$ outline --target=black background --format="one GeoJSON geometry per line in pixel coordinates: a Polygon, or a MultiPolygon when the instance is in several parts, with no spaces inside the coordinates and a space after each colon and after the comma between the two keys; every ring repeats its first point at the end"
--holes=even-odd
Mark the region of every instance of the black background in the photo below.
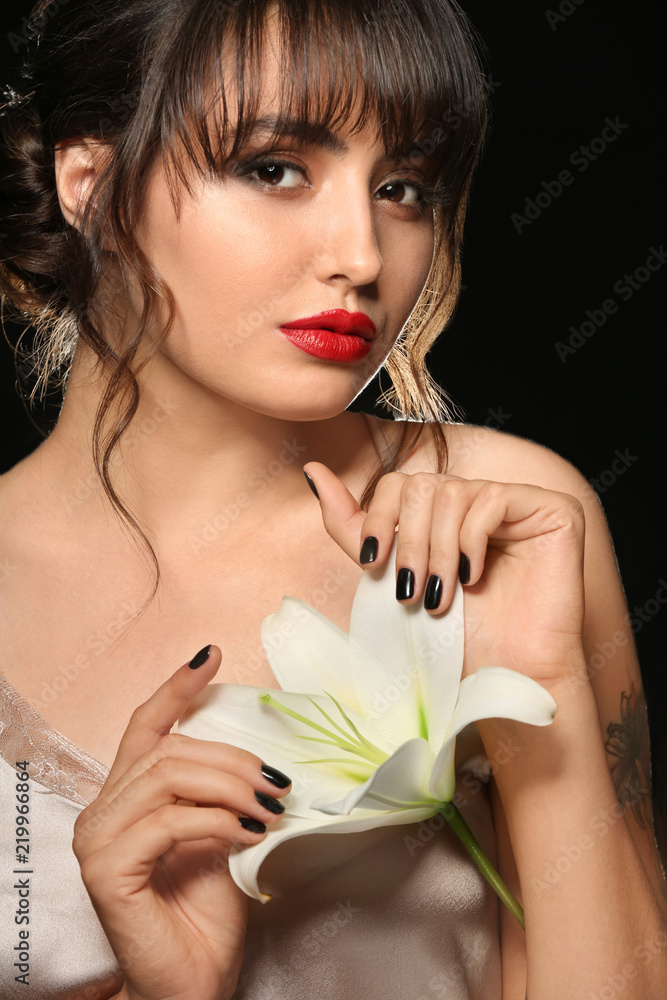
{"type": "MultiPolygon", "coordinates": [[[[486,70],[492,81],[493,120],[483,162],[475,181],[466,230],[462,297],[453,322],[429,356],[432,374],[464,410],[468,422],[491,425],[550,446],[600,485],[630,608],[641,608],[645,619],[636,635],[649,704],[657,803],[665,802],[667,751],[663,654],[667,614],[655,598],[667,576],[664,530],[663,386],[664,382],[662,293],[667,264],[654,273],[625,301],[614,285],[644,266],[651,249],[667,242],[663,197],[663,126],[658,5],[632,5],[614,0],[560,0],[551,4],[468,0],[462,4],[487,44],[486,70]],[[610,298],[619,309],[563,360],[556,349],[610,298]],[[525,206],[567,169],[574,181],[542,208],[538,217],[518,231],[512,215],[525,215],[525,206]],[[581,171],[579,149],[601,136],[608,118],[627,127],[581,171]],[[620,474],[611,471],[618,452],[629,456],[620,474]]],[[[0,349],[0,397],[3,413],[0,471],[4,471],[37,446],[40,437],[17,396],[11,350],[0,349]]],[[[0,21],[0,49],[5,78],[21,58],[10,45],[9,32],[21,33],[21,18],[30,13],[31,4],[19,3],[0,21]]],[[[378,390],[375,384],[353,406],[371,409],[378,390]]],[[[57,398],[48,412],[57,415],[57,398]]]]}

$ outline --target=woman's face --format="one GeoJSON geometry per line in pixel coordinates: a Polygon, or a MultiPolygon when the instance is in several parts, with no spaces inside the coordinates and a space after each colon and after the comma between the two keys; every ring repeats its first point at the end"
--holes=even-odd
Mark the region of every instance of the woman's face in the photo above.
{"type": "MultiPolygon", "coordinates": [[[[298,421],[330,418],[347,407],[383,364],[423,289],[432,261],[434,241],[433,213],[430,205],[420,205],[419,182],[425,180],[418,167],[406,160],[387,162],[371,128],[350,137],[346,129],[335,134],[345,148],[334,150],[285,138],[258,164],[263,139],[260,134],[243,149],[234,171],[214,180],[197,179],[191,196],[180,190],[180,218],[176,217],[161,162],[151,172],[139,235],[141,247],[175,295],[175,324],[155,361],[170,378],[193,380],[227,399],[273,417],[298,421]],[[331,309],[365,312],[375,324],[376,336],[366,357],[352,361],[333,361],[304,352],[280,332],[281,325],[331,309]]],[[[274,49],[267,48],[262,79],[265,94],[276,94],[278,65],[274,49]]],[[[261,113],[269,116],[278,107],[267,97],[261,113]]]]}

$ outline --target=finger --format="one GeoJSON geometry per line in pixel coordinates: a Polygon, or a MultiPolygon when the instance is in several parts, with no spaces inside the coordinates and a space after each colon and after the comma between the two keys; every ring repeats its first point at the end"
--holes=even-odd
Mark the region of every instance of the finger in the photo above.
{"type": "Polygon", "coordinates": [[[403,481],[409,478],[400,472],[390,473],[380,479],[367,512],[360,508],[356,500],[334,473],[321,463],[309,462],[304,467],[315,483],[319,495],[324,525],[327,532],[350,557],[354,562],[363,567],[382,564],[391,550],[400,507],[400,498],[403,481]]]}
{"type": "Polygon", "coordinates": [[[493,538],[500,540],[524,540],[551,531],[556,525],[553,518],[554,507],[550,502],[549,492],[537,486],[521,484],[509,484],[487,481],[481,484],[461,526],[460,537],[461,550],[466,552],[470,564],[469,585],[477,583],[482,576],[489,540],[493,538]]]}
{"type": "Polygon", "coordinates": [[[400,498],[400,507],[398,515],[398,536],[395,561],[396,585],[396,599],[403,604],[413,604],[419,600],[423,591],[429,563],[429,543],[433,510],[433,504],[437,481],[432,475],[417,473],[405,478],[400,498]]]}
{"type": "Polygon", "coordinates": [[[139,891],[150,878],[156,860],[177,843],[215,838],[228,844],[239,843],[246,844],[259,842],[265,834],[265,830],[254,830],[243,828],[238,817],[223,808],[197,808],[193,806],[170,804],[164,806],[137,822],[104,847],[89,854],[81,862],[81,876],[87,888],[95,899],[108,905],[110,899],[139,891]]]}
{"type": "Polygon", "coordinates": [[[221,664],[221,652],[218,646],[210,645],[199,652],[192,660],[178,668],[154,693],[150,698],[135,709],[119,745],[118,751],[105,784],[111,787],[126,770],[140,757],[152,749],[161,738],[167,734],[188,706],[193,697],[212,679],[221,664]]]}
{"type": "Polygon", "coordinates": [[[479,483],[460,479],[450,479],[437,485],[433,502],[428,563],[428,577],[424,597],[424,608],[434,615],[443,613],[451,604],[457,582],[460,578],[461,554],[464,550],[460,538],[461,527],[474,500],[479,483]]]}
{"type": "MultiPolygon", "coordinates": [[[[178,733],[168,733],[147,753],[143,755],[124,772],[112,786],[106,785],[94,801],[80,814],[75,823],[75,829],[81,834],[92,835],[105,825],[108,819],[123,803],[126,789],[139,777],[152,769],[165,766],[164,761],[168,759],[182,760],[199,766],[216,768],[219,772],[233,774],[264,795],[280,798],[288,794],[291,789],[291,780],[281,772],[263,762],[258,756],[248,751],[223,742],[198,740],[178,733]]],[[[183,795],[185,799],[192,800],[192,795],[183,795]]]]}
{"type": "Polygon", "coordinates": [[[250,816],[265,824],[275,823],[284,812],[285,807],[273,796],[261,789],[256,789],[247,781],[235,775],[183,759],[163,757],[131,782],[100,811],[75,827],[74,850],[77,855],[96,850],[110,842],[141,819],[164,806],[184,800],[188,803],[225,808],[236,815],[250,816]]]}
{"type": "Polygon", "coordinates": [[[338,477],[323,463],[309,462],[303,466],[303,470],[315,485],[320,503],[323,522],[326,531],[348,556],[358,564],[360,531],[366,514],[359,506],[356,499],[338,477]]]}

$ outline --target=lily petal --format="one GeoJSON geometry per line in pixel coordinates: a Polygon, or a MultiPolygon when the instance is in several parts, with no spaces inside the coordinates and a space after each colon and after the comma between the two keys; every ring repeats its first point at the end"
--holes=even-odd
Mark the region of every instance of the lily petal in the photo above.
{"type": "Polygon", "coordinates": [[[389,556],[383,567],[367,569],[358,586],[351,613],[349,644],[354,683],[360,708],[394,747],[418,733],[438,748],[445,737],[451,713],[455,706],[462,669],[464,634],[462,587],[458,583],[452,603],[445,613],[437,617],[430,615],[421,604],[401,605],[395,600],[395,560],[397,541],[396,535],[389,556]]]}
{"type": "Polygon", "coordinates": [[[268,855],[282,843],[299,836],[318,833],[348,833],[361,832],[385,825],[401,825],[419,822],[434,815],[436,809],[429,805],[418,808],[388,812],[384,814],[373,811],[355,810],[354,816],[342,816],[328,817],[321,815],[315,819],[304,819],[285,814],[275,828],[270,829],[260,843],[240,847],[234,845],[229,857],[230,872],[236,884],[248,895],[263,902],[271,898],[259,890],[258,877],[260,866],[268,855]]]}
{"type": "Polygon", "coordinates": [[[352,809],[384,810],[417,808],[430,800],[429,779],[434,760],[434,754],[428,742],[421,738],[415,738],[401,745],[371,776],[364,784],[351,789],[343,799],[335,803],[323,797],[309,803],[311,808],[330,815],[349,814],[352,809]]]}
{"type": "Polygon", "coordinates": [[[293,596],[284,596],[279,610],[263,618],[260,631],[261,640],[272,670],[282,689],[288,691],[319,694],[327,690],[339,701],[359,711],[360,707],[354,687],[349,659],[349,638],[345,632],[316,610],[293,596]]]}
{"type": "MultiPolygon", "coordinates": [[[[197,739],[224,742],[253,753],[289,775],[293,783],[290,799],[294,796],[294,806],[300,814],[311,815],[303,797],[306,792],[312,797],[312,786],[331,799],[338,799],[353,787],[364,782],[376,765],[341,751],[340,747],[314,741],[310,738],[327,737],[275,709],[261,704],[258,699],[263,690],[253,686],[216,683],[209,685],[196,695],[177,724],[179,733],[197,739]],[[349,765],[326,761],[330,758],[349,758],[349,765]],[[324,763],[315,765],[308,762],[314,759],[324,759],[324,763]]],[[[271,694],[285,706],[320,725],[328,725],[317,704],[337,722],[343,722],[331,700],[324,695],[306,695],[274,690],[271,694]]],[[[350,709],[346,713],[362,735],[378,747],[383,754],[390,753],[382,738],[362,716],[350,709]]]]}
{"type": "Polygon", "coordinates": [[[461,682],[458,701],[452,716],[446,739],[436,759],[431,776],[429,791],[434,798],[449,802],[454,794],[455,786],[454,763],[455,738],[469,723],[488,718],[503,718],[538,726],[546,726],[552,722],[557,709],[556,702],[546,689],[531,678],[516,671],[502,667],[482,667],[461,682]]]}

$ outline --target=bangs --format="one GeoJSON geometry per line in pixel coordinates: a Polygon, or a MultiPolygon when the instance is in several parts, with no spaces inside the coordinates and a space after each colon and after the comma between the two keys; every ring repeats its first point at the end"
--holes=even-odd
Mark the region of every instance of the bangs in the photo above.
{"type": "Polygon", "coordinates": [[[152,106],[172,198],[177,206],[174,172],[189,192],[188,166],[201,175],[219,175],[258,131],[268,144],[286,136],[308,143],[326,143],[342,125],[353,134],[370,125],[389,159],[419,158],[443,193],[442,203],[458,204],[478,154],[486,123],[486,82],[476,55],[476,36],[458,6],[433,0],[366,0],[262,0],[241,3],[207,0],[182,6],[182,26],[174,31],[173,8],[168,27],[170,38],[160,38],[140,101],[152,106]],[[262,64],[270,33],[276,40],[279,63],[279,93],[268,95],[276,101],[268,118],[262,64]]]}

